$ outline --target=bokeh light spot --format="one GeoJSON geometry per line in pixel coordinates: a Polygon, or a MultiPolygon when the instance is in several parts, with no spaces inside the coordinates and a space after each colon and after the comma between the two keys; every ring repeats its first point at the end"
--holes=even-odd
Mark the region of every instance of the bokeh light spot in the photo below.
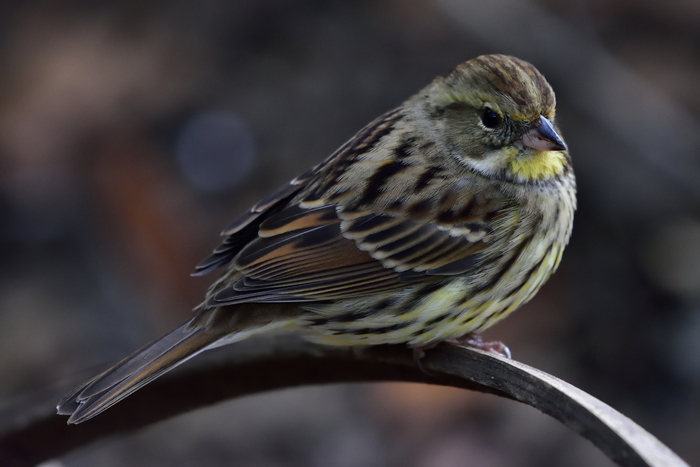
{"type": "Polygon", "coordinates": [[[253,135],[248,125],[233,113],[224,111],[200,113],[186,123],[176,142],[175,152],[179,167],[188,182],[198,190],[210,193],[219,193],[233,189],[247,178],[254,166],[255,160],[255,147],[253,135]]]}

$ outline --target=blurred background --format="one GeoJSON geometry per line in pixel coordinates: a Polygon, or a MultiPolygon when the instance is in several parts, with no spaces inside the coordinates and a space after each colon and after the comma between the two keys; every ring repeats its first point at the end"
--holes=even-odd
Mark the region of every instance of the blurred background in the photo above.
{"type": "MultiPolygon", "coordinates": [[[[638,422],[692,465],[700,465],[700,105],[700,1],[579,0],[571,2],[502,0],[471,2],[460,0],[237,0],[117,2],[5,0],[0,15],[0,397],[4,401],[118,359],[187,318],[213,277],[189,278],[194,265],[217,244],[219,231],[233,218],[270,191],[327,156],[365,124],[463,61],[483,53],[509,53],[532,62],[546,75],[557,93],[559,124],[573,155],[579,186],[579,204],[573,237],[559,271],[531,303],[485,335],[506,342],[517,359],[560,377],[598,397],[638,422]]],[[[368,384],[302,388],[241,399],[174,419],[131,435],[109,439],[65,456],[54,465],[77,466],[166,465],[315,466],[580,466],[611,465],[592,445],[533,409],[496,397],[436,387],[404,384],[368,384]]]]}

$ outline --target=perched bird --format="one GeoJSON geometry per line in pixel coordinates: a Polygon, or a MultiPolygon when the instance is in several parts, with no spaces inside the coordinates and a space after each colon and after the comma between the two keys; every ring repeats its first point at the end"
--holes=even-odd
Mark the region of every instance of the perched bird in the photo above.
{"type": "Polygon", "coordinates": [[[567,148],[554,125],[555,95],[546,80],[531,64],[510,56],[490,55],[467,61],[365,127],[322,163],[273,192],[223,230],[224,241],[195,269],[198,275],[223,266],[223,275],[212,285],[193,318],[164,337],[138,351],[68,395],[58,406],[58,414],[70,415],[69,424],[90,419],[180,363],[205,350],[265,332],[295,329],[311,341],[339,345],[405,344],[419,350],[444,340],[459,339],[479,345],[477,333],[497,322],[534,296],[558,265],[570,236],[576,203],[575,180],[567,148]]]}

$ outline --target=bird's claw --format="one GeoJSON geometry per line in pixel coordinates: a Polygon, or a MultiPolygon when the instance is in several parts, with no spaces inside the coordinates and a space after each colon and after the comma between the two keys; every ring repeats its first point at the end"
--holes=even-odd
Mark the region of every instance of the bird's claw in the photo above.
{"type": "Polygon", "coordinates": [[[467,334],[469,335],[464,336],[453,341],[461,345],[474,348],[503,357],[508,359],[512,359],[512,355],[510,350],[502,341],[492,341],[484,342],[479,335],[467,334]]]}

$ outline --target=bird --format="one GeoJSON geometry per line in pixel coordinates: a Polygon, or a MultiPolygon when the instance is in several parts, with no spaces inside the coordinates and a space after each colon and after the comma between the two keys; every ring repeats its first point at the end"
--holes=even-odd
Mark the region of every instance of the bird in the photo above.
{"type": "Polygon", "coordinates": [[[68,424],[80,423],[94,417],[164,373],[205,350],[269,332],[294,331],[310,341],[330,345],[403,345],[421,352],[448,339],[502,353],[507,349],[503,344],[482,342],[478,335],[532,298],[557,267],[571,235],[576,204],[576,185],[571,158],[555,122],[556,97],[549,83],[532,64],[508,55],[484,55],[462,63],[359,131],[324,161],[274,191],[224,228],[220,245],[195,268],[195,275],[222,270],[189,320],[170,333],[139,350],[67,395],[57,406],[58,414],[69,415],[68,424]]]}

